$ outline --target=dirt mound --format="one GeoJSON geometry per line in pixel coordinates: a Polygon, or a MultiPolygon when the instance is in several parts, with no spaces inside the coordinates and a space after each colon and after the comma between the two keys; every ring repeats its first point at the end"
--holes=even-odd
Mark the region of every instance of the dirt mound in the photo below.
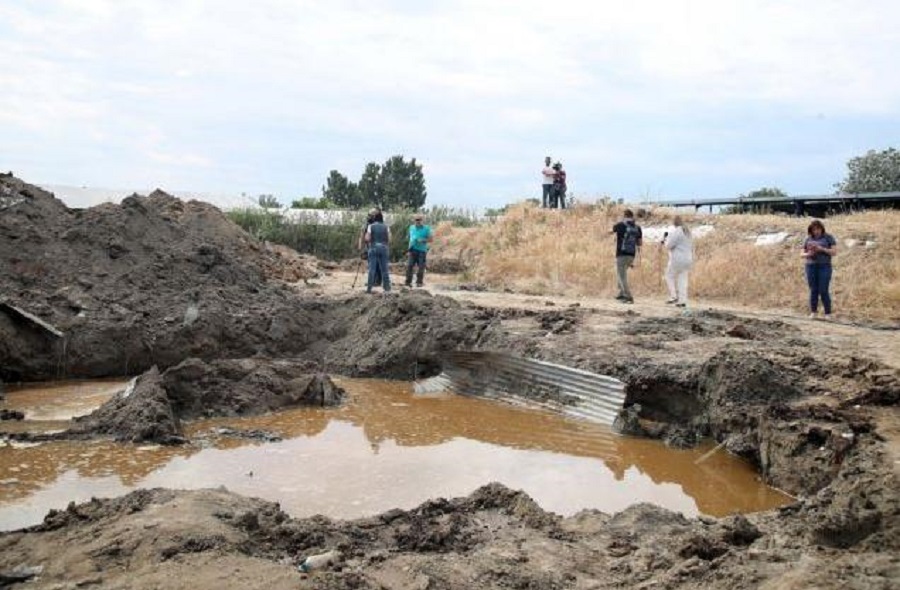
{"type": "Polygon", "coordinates": [[[302,355],[339,372],[355,375],[378,375],[409,378],[416,374],[416,356],[428,357],[477,339],[484,327],[475,324],[459,304],[415,292],[381,300],[361,297],[330,301],[303,296],[270,277],[278,271],[294,277],[299,259],[255,240],[211,205],[194,201],[187,203],[159,191],[145,197],[129,196],[119,205],[107,204],[83,210],[71,210],[49,193],[6,175],[0,185],[16,201],[0,213],[0,271],[6,278],[0,296],[64,332],[62,339],[0,309],[0,379],[12,381],[137,374],[155,366],[165,369],[190,358],[296,357],[302,355]]]}
{"type": "Polygon", "coordinates": [[[189,359],[163,372],[162,382],[174,411],[183,420],[203,417],[252,415],[294,406],[339,406],[346,393],[334,384],[327,375],[310,373],[313,367],[309,362],[252,359],[205,361],[197,359],[189,359]]]}
{"type": "Polygon", "coordinates": [[[216,207],[196,201],[184,202],[159,190],[146,197],[131,195],[119,205],[106,204],[82,210],[70,209],[47,192],[12,177],[2,177],[0,187],[20,200],[0,213],[0,272],[5,276],[1,296],[67,333],[62,342],[29,328],[0,312],[0,367],[6,380],[36,379],[57,376],[83,376],[125,374],[148,369],[152,364],[169,365],[186,357],[184,348],[209,346],[214,350],[255,353],[253,342],[242,347],[236,334],[249,323],[266,323],[266,318],[291,292],[266,278],[275,269],[284,267],[279,257],[231,222],[216,207]],[[172,343],[179,358],[169,359],[172,343]]]}
{"type": "Polygon", "coordinates": [[[266,257],[263,261],[265,273],[268,277],[291,283],[302,281],[306,282],[310,279],[320,276],[320,261],[313,256],[299,253],[292,248],[278,244],[265,242],[264,246],[267,251],[273,254],[273,257],[266,257]]]}
{"type": "Polygon", "coordinates": [[[120,441],[174,444],[186,442],[180,420],[216,416],[254,415],[292,406],[328,406],[340,404],[346,393],[325,375],[309,374],[308,363],[252,359],[215,361],[208,364],[198,359],[189,359],[161,374],[156,367],[136,378],[126,389],[89,415],[76,419],[75,424],[68,432],[59,434],[58,438],[106,435],[120,441]]]}
{"type": "Polygon", "coordinates": [[[173,410],[158,369],[155,367],[131,383],[127,389],[114,397],[89,415],[76,419],[76,423],[67,433],[74,436],[87,435],[108,435],[120,441],[174,443],[185,442],[179,418],[173,410]]]}
{"type": "Polygon", "coordinates": [[[317,303],[323,315],[316,341],[311,341],[305,355],[321,362],[329,371],[354,376],[378,376],[405,379],[436,375],[440,369],[440,353],[448,351],[472,347],[484,342],[494,331],[491,323],[480,319],[476,311],[462,306],[449,298],[433,296],[426,291],[412,291],[404,294],[376,297],[362,295],[334,303],[317,303]]]}

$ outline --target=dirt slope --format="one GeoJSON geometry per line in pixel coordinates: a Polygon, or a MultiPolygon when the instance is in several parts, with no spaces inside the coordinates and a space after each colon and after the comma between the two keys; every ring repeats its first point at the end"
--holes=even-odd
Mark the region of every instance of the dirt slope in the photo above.
{"type": "Polygon", "coordinates": [[[10,381],[137,374],[155,365],[163,370],[193,356],[200,359],[297,356],[301,353],[319,364],[350,374],[412,376],[417,355],[428,356],[433,348],[475,341],[481,332],[453,301],[435,301],[424,293],[407,299],[376,302],[361,296],[346,302],[299,296],[279,279],[291,268],[291,261],[252,238],[211,205],[194,201],[186,203],[159,191],[147,197],[129,196],[119,205],[107,204],[83,210],[72,210],[41,189],[6,175],[0,177],[1,189],[15,197],[14,205],[0,212],[0,297],[62,330],[66,337],[58,339],[28,322],[0,310],[0,380],[10,381]]]}

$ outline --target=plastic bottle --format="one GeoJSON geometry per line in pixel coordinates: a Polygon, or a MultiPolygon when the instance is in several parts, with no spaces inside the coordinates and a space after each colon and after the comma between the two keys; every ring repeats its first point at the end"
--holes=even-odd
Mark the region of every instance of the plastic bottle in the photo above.
{"type": "Polygon", "coordinates": [[[298,567],[299,571],[306,573],[314,570],[323,568],[338,561],[341,555],[339,551],[335,550],[332,550],[324,553],[308,556],[298,567]]]}

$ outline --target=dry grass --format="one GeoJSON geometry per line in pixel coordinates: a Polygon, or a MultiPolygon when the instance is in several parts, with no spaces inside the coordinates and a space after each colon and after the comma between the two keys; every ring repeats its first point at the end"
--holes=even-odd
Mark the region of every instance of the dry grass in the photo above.
{"type": "MultiPolygon", "coordinates": [[[[438,248],[467,260],[471,269],[465,279],[536,294],[579,294],[610,297],[615,294],[614,239],[610,229],[622,213],[619,207],[580,206],[566,211],[544,210],[522,204],[491,225],[459,230],[446,225],[437,227],[438,248]]],[[[763,308],[805,310],[807,290],[799,247],[810,219],[771,215],[684,215],[689,225],[713,224],[715,232],[695,240],[695,266],[691,274],[690,297],[700,301],[717,301],[763,308]],[[782,245],[755,246],[755,235],[781,231],[791,235],[782,245]]],[[[841,315],[880,320],[900,319],[900,212],[870,212],[827,218],[826,226],[839,242],[832,287],[835,310],[841,315]],[[875,241],[875,248],[866,248],[862,244],[847,248],[845,240],[875,241]]],[[[630,276],[635,297],[664,297],[666,292],[662,276],[666,255],[656,244],[647,242],[630,276]]],[[[675,211],[657,208],[638,221],[644,227],[669,225],[675,211]]]]}

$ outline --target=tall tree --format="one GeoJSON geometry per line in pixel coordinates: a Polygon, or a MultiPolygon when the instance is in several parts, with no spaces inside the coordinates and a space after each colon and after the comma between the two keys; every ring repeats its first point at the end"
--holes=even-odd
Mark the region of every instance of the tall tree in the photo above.
{"type": "Polygon", "coordinates": [[[383,203],[386,208],[398,208],[419,209],[424,205],[427,195],[422,167],[414,157],[407,163],[402,155],[395,155],[388,159],[382,167],[381,176],[381,184],[383,192],[383,203]]]}
{"type": "Polygon", "coordinates": [[[361,200],[366,204],[376,206],[385,209],[387,204],[383,201],[384,197],[382,183],[382,168],[376,162],[368,162],[358,184],[361,200]]]}
{"type": "Polygon", "coordinates": [[[889,148],[882,151],[869,150],[865,155],[853,158],[847,162],[848,172],[843,182],[836,185],[842,192],[853,193],[900,191],[900,151],[894,148],[889,148]]]}
{"type": "Polygon", "coordinates": [[[322,189],[323,199],[337,206],[356,209],[368,206],[377,206],[385,210],[402,208],[411,209],[419,209],[424,206],[427,195],[422,167],[413,157],[408,163],[402,155],[394,155],[382,165],[372,161],[367,164],[357,185],[351,182],[346,177],[336,170],[331,171],[322,189]]]}
{"type": "Polygon", "coordinates": [[[322,187],[323,198],[339,207],[355,209],[362,206],[362,200],[359,189],[356,185],[349,180],[337,170],[331,170],[326,181],[326,185],[322,187]]]}

